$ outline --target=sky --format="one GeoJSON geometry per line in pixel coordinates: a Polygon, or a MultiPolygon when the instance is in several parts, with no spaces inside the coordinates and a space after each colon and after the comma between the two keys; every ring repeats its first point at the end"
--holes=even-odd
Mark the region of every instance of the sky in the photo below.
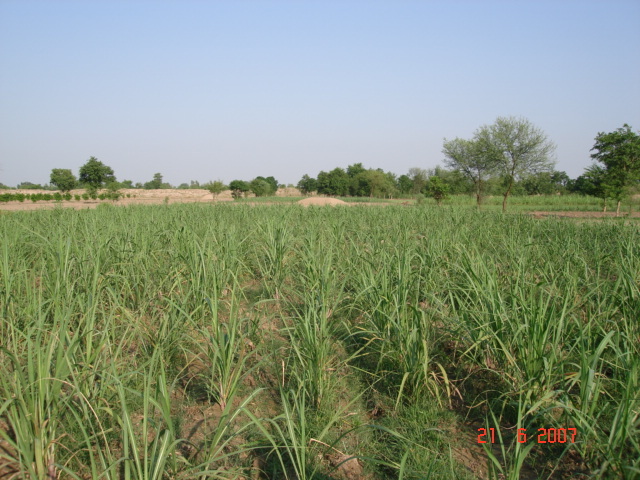
{"type": "Polygon", "coordinates": [[[640,131],[640,1],[606,0],[466,0],[304,0],[211,0],[85,0],[0,0],[0,182],[13,187],[23,181],[47,184],[52,168],[69,168],[75,173],[92,155],[114,169],[117,180],[148,181],[159,171],[169,184],[274,176],[282,184],[296,184],[302,176],[358,163],[402,175],[413,167],[429,169],[443,164],[443,139],[471,138],[475,130],[501,116],[525,117],[556,144],[557,168],[576,178],[591,163],[590,150],[598,133],[613,131],[626,123],[640,131]]]}

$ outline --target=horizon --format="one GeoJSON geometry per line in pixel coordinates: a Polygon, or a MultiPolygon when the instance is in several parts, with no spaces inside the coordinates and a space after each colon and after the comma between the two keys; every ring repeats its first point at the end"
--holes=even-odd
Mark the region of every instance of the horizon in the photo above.
{"type": "Polygon", "coordinates": [[[627,125],[640,130],[640,28],[640,2],[630,1],[453,1],[316,1],[301,3],[289,1],[202,2],[96,1],[89,3],[0,0],[0,183],[12,186],[24,182],[47,185],[52,168],[70,169],[75,173],[92,155],[113,169],[118,181],[149,182],[157,171],[173,186],[186,183],[274,176],[280,184],[297,184],[301,177],[358,163],[402,175],[413,167],[428,169],[443,166],[442,139],[471,138],[475,130],[501,116],[525,117],[556,144],[557,169],[576,179],[592,163],[590,152],[596,135],[627,125]]]}

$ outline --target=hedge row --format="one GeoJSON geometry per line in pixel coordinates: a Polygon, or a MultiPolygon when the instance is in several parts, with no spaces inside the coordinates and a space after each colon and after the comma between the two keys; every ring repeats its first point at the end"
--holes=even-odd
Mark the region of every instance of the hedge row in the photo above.
{"type": "Polygon", "coordinates": [[[91,194],[85,193],[81,195],[77,194],[73,195],[69,193],[64,194],[57,192],[52,194],[44,193],[25,194],[21,193],[6,193],[0,194],[0,202],[7,202],[16,201],[23,202],[26,200],[30,200],[34,203],[38,201],[70,201],[74,198],[76,201],[93,199],[108,200],[117,200],[123,196],[123,194],[118,192],[111,192],[99,194],[91,194]]]}

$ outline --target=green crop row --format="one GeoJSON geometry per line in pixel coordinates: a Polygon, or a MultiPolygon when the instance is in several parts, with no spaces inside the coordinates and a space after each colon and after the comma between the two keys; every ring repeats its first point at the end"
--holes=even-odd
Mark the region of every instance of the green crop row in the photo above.
{"type": "Polygon", "coordinates": [[[612,219],[597,222],[573,223],[457,207],[358,206],[301,208],[297,205],[251,205],[241,204],[129,206],[80,211],[65,209],[0,215],[0,476],[37,479],[68,478],[136,479],[211,478],[325,479],[330,478],[411,479],[434,478],[636,478],[640,471],[640,225],[612,219]],[[571,441],[542,444],[535,440],[539,429],[576,429],[571,441]],[[495,431],[495,445],[478,443],[479,428],[495,431]],[[480,466],[464,460],[472,450],[485,458],[480,466]]]}
{"type": "Polygon", "coordinates": [[[30,200],[34,203],[40,201],[70,201],[74,198],[76,201],[93,199],[108,200],[117,200],[123,197],[123,194],[116,192],[107,192],[99,194],[90,194],[86,193],[81,195],[78,194],[64,193],[57,192],[52,194],[44,193],[25,194],[21,193],[8,193],[0,194],[0,202],[5,202],[3,203],[14,201],[23,202],[26,200],[30,200]]]}
{"type": "Polygon", "coordinates": [[[72,195],[69,193],[64,194],[57,192],[53,194],[44,193],[24,194],[20,193],[14,194],[8,193],[0,194],[0,202],[5,202],[16,201],[23,202],[26,200],[30,200],[34,202],[39,201],[61,201],[65,200],[69,201],[72,199],[72,195]]]}

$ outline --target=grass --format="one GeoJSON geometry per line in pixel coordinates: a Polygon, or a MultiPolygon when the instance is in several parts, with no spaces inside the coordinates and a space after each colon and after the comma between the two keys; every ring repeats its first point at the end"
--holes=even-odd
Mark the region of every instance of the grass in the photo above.
{"type": "Polygon", "coordinates": [[[188,204],[116,207],[79,211],[62,209],[0,215],[0,474],[25,478],[244,478],[339,479],[351,468],[353,479],[503,477],[572,478],[584,474],[597,478],[634,478],[640,475],[640,403],[638,379],[640,368],[640,227],[606,218],[598,222],[575,223],[475,209],[468,205],[332,209],[303,209],[293,205],[250,205],[238,204],[188,204]],[[533,440],[539,428],[577,428],[576,443],[552,444],[520,443],[514,433],[523,428],[533,440]],[[497,430],[496,446],[478,444],[471,424],[497,430]],[[463,451],[475,451],[484,464],[470,464],[463,451]]]}

